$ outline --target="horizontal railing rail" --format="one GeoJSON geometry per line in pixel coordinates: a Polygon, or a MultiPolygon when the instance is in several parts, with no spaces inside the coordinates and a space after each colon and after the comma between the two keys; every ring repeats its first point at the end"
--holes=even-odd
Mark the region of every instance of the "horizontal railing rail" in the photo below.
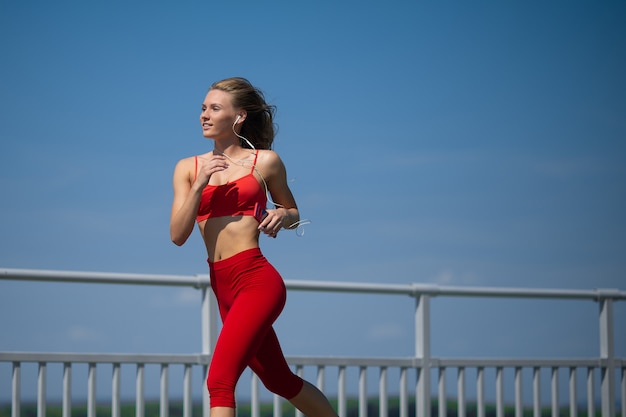
{"type": "MultiPolygon", "coordinates": [[[[59,352],[0,352],[0,362],[60,363],[85,363],[110,364],[114,363],[125,364],[160,364],[164,363],[175,364],[209,365],[211,355],[195,354],[138,354],[116,353],[81,353],[59,352]]],[[[551,367],[568,368],[572,367],[593,368],[608,365],[608,360],[592,358],[431,358],[427,365],[434,368],[443,367],[451,368],[468,367],[476,368],[481,367],[501,367],[514,368],[551,367]]],[[[425,360],[411,357],[404,358],[392,357],[355,357],[301,356],[287,355],[286,357],[291,364],[302,366],[344,366],[401,367],[420,368],[426,366],[425,360]]],[[[626,365],[626,359],[616,358],[613,362],[618,368],[626,365]]]]}
{"type": "MultiPolygon", "coordinates": [[[[577,417],[579,405],[577,386],[583,378],[586,385],[586,412],[589,417],[596,414],[597,389],[595,380],[599,378],[599,401],[602,417],[613,417],[617,406],[621,405],[621,416],[626,417],[626,358],[615,357],[614,344],[613,302],[626,300],[626,291],[615,289],[578,290],[441,286],[428,284],[382,284],[285,280],[288,290],[364,294],[406,295],[415,299],[415,355],[410,357],[342,357],[288,356],[287,361],[301,374],[310,368],[317,373],[317,385],[322,389],[329,383],[328,370],[337,371],[337,378],[331,380],[336,387],[337,408],[341,417],[347,416],[348,390],[347,372],[357,372],[358,416],[367,417],[371,404],[367,384],[372,375],[378,380],[378,416],[388,417],[390,404],[389,390],[398,396],[399,417],[409,417],[409,401],[414,400],[416,417],[430,416],[433,392],[437,404],[436,415],[447,416],[448,392],[446,378],[456,371],[456,407],[458,417],[466,417],[468,398],[467,386],[470,373],[475,374],[473,381],[478,417],[485,417],[486,409],[485,373],[490,372],[495,377],[496,417],[504,417],[504,375],[513,372],[515,417],[524,416],[522,387],[530,375],[532,390],[532,407],[534,417],[542,416],[541,386],[546,372],[550,389],[550,402],[552,417],[559,416],[561,401],[559,397],[561,374],[567,373],[568,395],[570,417],[577,417]],[[443,358],[432,356],[430,349],[430,302],[433,297],[474,297],[591,300],[599,304],[598,321],[600,356],[588,358],[443,358]],[[391,373],[399,375],[397,380],[390,380],[391,373]]],[[[206,374],[218,330],[215,299],[211,296],[209,275],[188,276],[14,269],[0,269],[0,280],[193,287],[202,291],[202,344],[200,353],[184,354],[66,353],[34,352],[0,352],[0,363],[12,363],[12,417],[20,416],[22,365],[31,363],[37,365],[37,415],[44,416],[46,412],[46,380],[48,364],[61,364],[63,368],[63,416],[71,416],[71,394],[72,368],[78,364],[86,364],[88,368],[88,417],[96,416],[95,380],[97,367],[105,365],[113,367],[111,411],[112,416],[119,417],[121,412],[121,367],[135,366],[135,416],[144,416],[145,366],[160,367],[160,402],[161,416],[169,416],[169,367],[183,367],[183,416],[188,417],[192,412],[191,370],[196,369],[206,374]]],[[[252,417],[260,417],[259,380],[250,372],[252,417]]],[[[282,415],[281,399],[274,395],[274,417],[282,415]]],[[[208,397],[204,389],[202,397],[203,415],[208,415],[208,397]]]]}
{"type": "MultiPolygon", "coordinates": [[[[416,296],[421,294],[435,296],[516,298],[555,299],[572,299],[597,301],[603,298],[610,298],[616,300],[626,300],[626,291],[617,289],[575,289],[476,287],[445,286],[429,284],[387,284],[297,280],[284,280],[288,289],[302,291],[389,294],[416,296]]],[[[34,281],[76,283],[169,286],[200,288],[210,287],[210,279],[208,274],[188,275],[168,275],[125,273],[94,272],[52,270],[40,270],[0,268],[0,280],[34,281]]]]}

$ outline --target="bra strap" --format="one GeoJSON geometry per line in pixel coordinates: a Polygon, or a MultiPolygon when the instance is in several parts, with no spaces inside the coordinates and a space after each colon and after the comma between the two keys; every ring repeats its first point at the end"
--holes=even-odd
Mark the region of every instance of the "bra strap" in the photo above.
{"type": "Polygon", "coordinates": [[[252,168],[250,173],[253,173],[255,169],[258,156],[259,151],[257,149],[255,152],[255,156],[252,168]]]}
{"type": "Polygon", "coordinates": [[[194,183],[197,178],[198,161],[198,157],[196,155],[195,157],[195,164],[194,179],[194,183]]]}

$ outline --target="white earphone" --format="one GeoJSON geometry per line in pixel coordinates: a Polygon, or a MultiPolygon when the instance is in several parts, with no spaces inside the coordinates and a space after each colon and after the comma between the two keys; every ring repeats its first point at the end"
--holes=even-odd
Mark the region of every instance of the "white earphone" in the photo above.
{"type": "MultiPolygon", "coordinates": [[[[303,226],[312,222],[307,219],[303,219],[305,220],[300,220],[292,224],[287,227],[289,229],[296,228],[296,236],[304,236],[304,231],[303,226]]],[[[268,196],[268,201],[273,204],[277,207],[282,207],[281,205],[272,201],[270,196],[268,186],[263,176],[257,169],[255,165],[251,166],[255,172],[256,171],[260,177],[263,183],[266,195],[268,196]]],[[[235,126],[241,118],[241,115],[237,115],[236,119],[233,124],[232,129],[235,135],[248,144],[252,150],[256,150],[255,146],[251,143],[248,139],[236,132],[235,126]]],[[[228,159],[232,159],[228,155],[224,154],[228,159]]]]}

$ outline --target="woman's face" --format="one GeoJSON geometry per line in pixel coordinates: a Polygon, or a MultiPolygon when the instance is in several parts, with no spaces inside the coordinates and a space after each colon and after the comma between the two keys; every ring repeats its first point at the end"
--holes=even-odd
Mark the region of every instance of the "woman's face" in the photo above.
{"type": "Polygon", "coordinates": [[[233,125],[236,119],[237,114],[232,104],[232,97],[230,93],[220,90],[213,89],[208,92],[202,105],[202,111],[200,117],[201,125],[204,137],[216,139],[227,138],[234,135],[233,130],[233,125]]]}

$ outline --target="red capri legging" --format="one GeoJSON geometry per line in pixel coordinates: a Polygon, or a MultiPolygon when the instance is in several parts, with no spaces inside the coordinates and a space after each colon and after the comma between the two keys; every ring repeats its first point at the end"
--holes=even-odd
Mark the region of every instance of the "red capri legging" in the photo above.
{"type": "Polygon", "coordinates": [[[280,275],[262,254],[259,248],[253,248],[217,262],[209,262],[212,288],[217,298],[223,325],[214,350],[207,379],[211,407],[222,406],[235,408],[235,386],[246,366],[250,367],[260,379],[268,390],[289,400],[299,393],[303,385],[303,380],[292,372],[285,359],[272,325],[283,309],[286,299],[286,288],[280,275]]]}

